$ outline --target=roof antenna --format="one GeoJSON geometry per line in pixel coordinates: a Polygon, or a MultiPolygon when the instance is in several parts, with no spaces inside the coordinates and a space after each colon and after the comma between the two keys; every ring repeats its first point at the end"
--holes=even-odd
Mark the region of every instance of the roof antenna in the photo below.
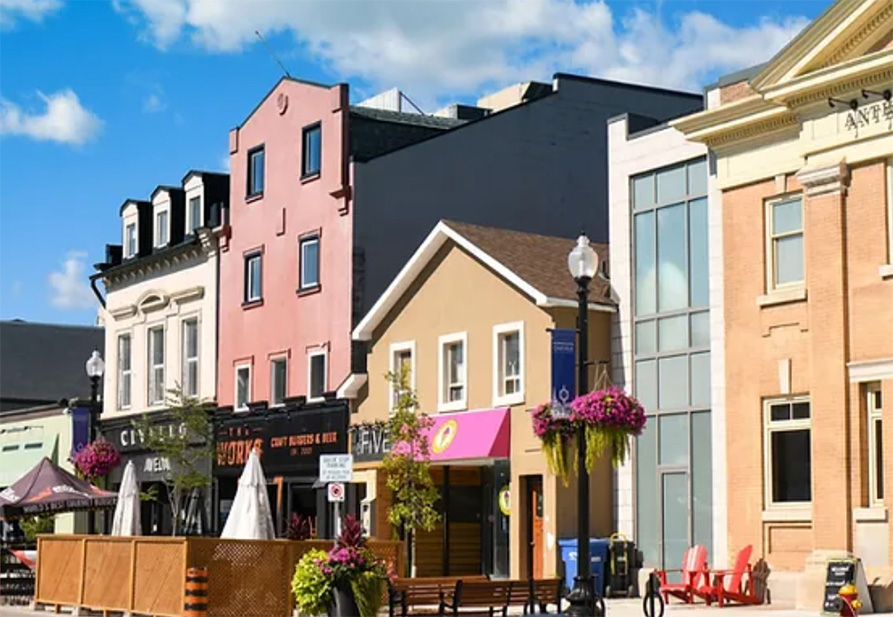
{"type": "Polygon", "coordinates": [[[289,72],[283,64],[273,52],[264,38],[257,29],[255,31],[256,36],[262,41],[266,48],[268,52],[274,60],[280,67],[288,78],[293,79],[289,72]]]}

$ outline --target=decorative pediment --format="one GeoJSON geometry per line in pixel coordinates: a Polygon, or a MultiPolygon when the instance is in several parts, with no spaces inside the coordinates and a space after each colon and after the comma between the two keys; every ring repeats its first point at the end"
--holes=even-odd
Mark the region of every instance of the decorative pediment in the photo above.
{"type": "Polygon", "coordinates": [[[888,0],[839,0],[822,15],[800,33],[795,39],[779,52],[751,82],[753,89],[763,91],[789,83],[815,72],[825,70],[871,54],[882,54],[887,51],[893,28],[893,3],[888,0]]]}
{"type": "Polygon", "coordinates": [[[168,305],[170,298],[161,292],[157,291],[148,291],[140,297],[136,304],[139,310],[143,313],[148,313],[163,309],[168,305]]]}

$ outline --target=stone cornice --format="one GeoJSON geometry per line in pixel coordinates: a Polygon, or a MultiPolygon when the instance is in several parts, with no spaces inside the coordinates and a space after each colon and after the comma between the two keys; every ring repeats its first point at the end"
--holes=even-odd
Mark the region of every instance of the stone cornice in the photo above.
{"type": "Polygon", "coordinates": [[[868,21],[846,44],[842,46],[821,65],[821,68],[826,68],[834,65],[839,64],[852,54],[857,53],[862,48],[872,44],[877,37],[883,34],[881,29],[884,24],[893,17],[893,3],[888,2],[885,7],[868,21]]]}

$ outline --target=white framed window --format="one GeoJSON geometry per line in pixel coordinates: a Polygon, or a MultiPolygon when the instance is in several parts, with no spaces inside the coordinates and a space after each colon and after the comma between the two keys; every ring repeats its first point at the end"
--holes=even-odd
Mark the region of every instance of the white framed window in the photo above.
{"type": "Polygon", "coordinates": [[[887,214],[887,230],[888,242],[887,246],[888,250],[888,264],[893,265],[893,158],[887,160],[886,178],[887,196],[886,194],[887,214]]]}
{"type": "Polygon", "coordinates": [[[253,253],[245,256],[245,271],[244,302],[247,303],[258,301],[262,299],[262,253],[253,253]]]}
{"type": "Polygon", "coordinates": [[[811,436],[810,403],[807,397],[798,397],[776,400],[765,400],[764,405],[764,462],[766,494],[766,504],[768,508],[805,506],[811,503],[811,436]]]}
{"type": "Polygon", "coordinates": [[[494,406],[520,404],[524,402],[524,326],[523,322],[516,322],[493,326],[493,394],[494,406]]]}
{"type": "Polygon", "coordinates": [[[466,409],[468,392],[467,377],[467,332],[439,336],[439,361],[438,380],[439,386],[438,411],[454,411],[466,409]]]}
{"type": "Polygon", "coordinates": [[[197,317],[182,321],[182,390],[184,395],[190,397],[198,397],[199,393],[199,326],[197,317]]]}
{"type": "Polygon", "coordinates": [[[251,364],[235,365],[235,388],[234,409],[237,411],[243,411],[248,409],[248,404],[251,400],[251,364]]]}
{"type": "Polygon", "coordinates": [[[323,399],[327,388],[327,352],[325,348],[319,348],[308,351],[307,356],[308,362],[308,378],[307,401],[318,401],[323,399]]]}
{"type": "Polygon", "coordinates": [[[129,258],[135,256],[137,252],[137,248],[136,223],[130,223],[125,226],[125,257],[129,258]]]}
{"type": "Polygon", "coordinates": [[[766,211],[767,285],[769,291],[802,286],[804,282],[805,263],[802,195],[795,195],[766,201],[766,211]]]}
{"type": "Polygon", "coordinates": [[[189,199],[187,229],[194,232],[195,229],[201,227],[202,223],[201,197],[197,196],[189,199]]]}
{"type": "Polygon", "coordinates": [[[307,289],[311,289],[320,285],[320,242],[318,236],[310,236],[300,239],[300,275],[299,288],[302,290],[307,289]]]}
{"type": "Polygon", "coordinates": [[[156,217],[155,240],[155,247],[164,247],[168,242],[168,210],[157,212],[156,217]]]}
{"type": "MultiPolygon", "coordinates": [[[[389,350],[390,352],[389,369],[391,373],[398,375],[400,370],[404,370],[408,372],[409,389],[415,390],[416,384],[415,341],[391,343],[389,350]]],[[[389,392],[390,410],[392,411],[396,408],[399,398],[404,392],[398,388],[392,381],[389,385],[389,392]]]]}
{"type": "Polygon", "coordinates": [[[130,333],[118,335],[117,357],[118,369],[118,409],[130,409],[132,400],[132,339],[130,333]]]}
{"type": "Polygon", "coordinates": [[[866,407],[868,415],[869,491],[870,506],[883,506],[884,500],[884,449],[882,415],[882,408],[883,404],[881,386],[879,382],[866,385],[865,389],[866,399],[866,407]]]}
{"type": "Polygon", "coordinates": [[[284,400],[287,396],[287,357],[279,357],[271,360],[270,368],[271,382],[271,389],[270,402],[271,406],[280,406],[284,404],[284,400]]]}
{"type": "Polygon", "coordinates": [[[149,386],[148,401],[149,405],[156,405],[164,403],[165,397],[165,330],[162,325],[148,329],[148,382],[149,386]]]}

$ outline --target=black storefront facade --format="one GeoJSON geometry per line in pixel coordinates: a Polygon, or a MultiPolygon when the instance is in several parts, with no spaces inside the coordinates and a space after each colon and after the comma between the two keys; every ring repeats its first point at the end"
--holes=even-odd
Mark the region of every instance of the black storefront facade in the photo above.
{"type": "MultiPolygon", "coordinates": [[[[103,437],[114,445],[121,454],[123,462],[111,472],[107,479],[109,489],[118,491],[127,462],[133,461],[141,492],[155,497],[141,501],[141,519],[143,535],[171,535],[173,530],[173,516],[164,479],[170,477],[171,462],[148,448],[142,431],[134,426],[134,416],[103,421],[101,431],[103,437]]],[[[214,534],[219,530],[215,525],[215,488],[212,480],[207,487],[196,492],[194,496],[201,503],[199,508],[190,510],[190,514],[201,519],[200,523],[192,525],[193,533],[214,534]]],[[[152,413],[152,430],[183,433],[185,428],[176,422],[165,412],[152,413]]],[[[212,479],[213,457],[209,456],[202,458],[197,470],[212,479]]],[[[103,527],[106,532],[110,531],[112,514],[106,513],[103,527]]]]}
{"type": "MultiPolygon", "coordinates": [[[[284,406],[270,409],[263,405],[250,405],[249,411],[234,413],[231,407],[219,408],[215,415],[215,441],[216,453],[213,472],[217,494],[216,514],[218,528],[222,528],[233,502],[239,478],[252,449],[258,449],[266,480],[275,527],[279,536],[284,536],[293,513],[309,518],[318,537],[333,537],[333,507],[328,503],[326,489],[318,483],[320,455],[348,453],[348,401],[333,399],[307,405],[300,396],[286,401],[284,406]]],[[[348,490],[348,509],[355,500],[354,491],[348,490]]]]}

